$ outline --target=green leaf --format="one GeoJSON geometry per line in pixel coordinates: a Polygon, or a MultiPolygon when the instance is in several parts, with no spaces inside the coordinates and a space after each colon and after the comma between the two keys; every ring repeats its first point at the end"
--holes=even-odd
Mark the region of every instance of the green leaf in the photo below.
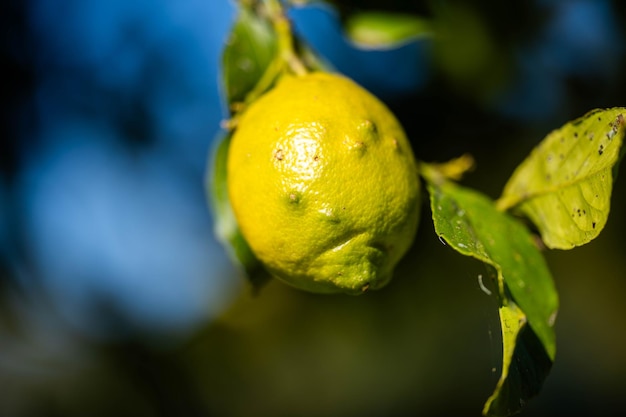
{"type": "Polygon", "coordinates": [[[491,200],[482,194],[447,181],[437,184],[430,181],[428,187],[430,193],[434,224],[437,234],[459,252],[480,260],[494,267],[497,273],[500,291],[503,296],[504,283],[509,288],[513,298],[527,316],[530,325],[543,343],[550,357],[554,359],[555,349],[555,340],[553,326],[558,304],[558,296],[550,273],[543,257],[536,246],[532,236],[523,224],[506,213],[498,211],[491,200]]]}
{"type": "Polygon", "coordinates": [[[210,206],[214,216],[214,228],[217,238],[227,250],[232,259],[240,263],[243,267],[249,280],[256,291],[269,280],[270,276],[254,254],[240,231],[229,201],[227,185],[227,158],[231,137],[231,133],[221,132],[214,142],[218,144],[212,153],[206,178],[206,186],[210,206]]]}
{"type": "Polygon", "coordinates": [[[385,48],[397,46],[399,44],[421,36],[429,36],[432,32],[429,22],[422,18],[408,14],[401,13],[379,12],[368,11],[368,12],[353,13],[348,18],[345,24],[347,36],[353,41],[361,47],[374,48],[385,48]]]}
{"type": "Polygon", "coordinates": [[[550,133],[517,168],[508,182],[498,203],[500,210],[513,208],[527,216],[538,227],[545,245],[550,248],[568,249],[585,244],[597,237],[606,224],[609,212],[613,180],[621,154],[626,127],[624,120],[625,107],[603,110],[594,110],[550,133]]]}
{"type": "Polygon", "coordinates": [[[232,30],[223,53],[223,81],[229,105],[244,101],[249,92],[253,90],[276,58],[278,49],[278,43],[276,35],[271,25],[264,19],[260,17],[248,6],[240,6],[237,19],[232,30]]]}
{"type": "Polygon", "coordinates": [[[527,400],[538,394],[551,368],[553,362],[547,355],[535,333],[527,325],[526,317],[516,304],[510,301],[507,305],[500,307],[499,312],[502,332],[503,354],[503,362],[501,376],[494,392],[487,401],[483,409],[483,414],[489,416],[509,416],[518,412],[527,400]]]}
{"type": "Polygon", "coordinates": [[[530,233],[522,223],[508,214],[497,210],[493,201],[478,192],[459,186],[447,180],[434,168],[424,164],[422,171],[428,186],[435,230],[440,239],[462,254],[478,259],[494,268],[497,276],[502,319],[504,348],[502,378],[485,409],[492,415],[509,415],[495,410],[518,410],[528,398],[539,390],[547,372],[536,378],[526,378],[524,383],[511,382],[511,376],[516,374],[511,367],[526,362],[526,368],[532,368],[543,369],[546,358],[550,363],[554,360],[556,349],[555,335],[553,327],[558,307],[558,296],[549,270],[530,233]],[[518,330],[508,328],[513,319],[523,317],[528,326],[527,332],[537,338],[539,348],[527,349],[517,345],[518,330]],[[528,357],[518,357],[521,352],[532,352],[528,357]],[[500,396],[507,394],[507,400],[500,396]],[[517,307],[513,311],[513,302],[517,307]]]}

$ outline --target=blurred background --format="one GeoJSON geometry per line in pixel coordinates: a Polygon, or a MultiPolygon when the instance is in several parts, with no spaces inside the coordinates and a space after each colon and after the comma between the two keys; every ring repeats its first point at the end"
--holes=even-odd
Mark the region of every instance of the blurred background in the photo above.
{"type": "MultiPolygon", "coordinates": [[[[235,15],[236,3],[226,0],[6,0],[1,7],[3,87],[0,162],[0,416],[412,416],[477,415],[496,384],[501,359],[496,301],[480,290],[478,276],[488,273],[482,264],[459,256],[436,239],[426,206],[416,241],[388,288],[359,297],[311,295],[273,281],[254,297],[240,270],[216,240],[203,186],[206,166],[221,119],[228,117],[220,93],[220,55],[235,15]]],[[[597,107],[626,105],[625,2],[603,0],[343,1],[300,6],[290,11],[296,30],[324,59],[383,98],[403,122],[419,159],[439,162],[470,152],[478,166],[463,182],[496,198],[513,169],[550,130],[597,107]],[[373,10],[408,13],[427,21],[423,34],[372,46],[352,41],[343,30],[353,13],[373,10]]],[[[529,403],[521,415],[610,415],[622,405],[626,377],[625,332],[626,256],[626,188],[622,177],[615,185],[611,217],[600,239],[572,252],[546,252],[562,301],[557,325],[558,355],[541,395],[529,403]]]]}

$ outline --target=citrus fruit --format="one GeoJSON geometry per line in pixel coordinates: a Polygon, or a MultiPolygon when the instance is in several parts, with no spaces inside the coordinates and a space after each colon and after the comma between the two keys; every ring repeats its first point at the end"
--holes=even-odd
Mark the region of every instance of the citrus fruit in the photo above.
{"type": "Polygon", "coordinates": [[[342,76],[319,72],[298,76],[284,76],[275,87],[250,105],[240,117],[230,145],[227,164],[229,198],[240,230],[255,254],[272,275],[300,289],[323,293],[343,292],[355,294],[384,286],[391,278],[393,269],[412,243],[418,223],[420,186],[413,152],[402,128],[388,108],[374,96],[351,80],[342,76]]]}

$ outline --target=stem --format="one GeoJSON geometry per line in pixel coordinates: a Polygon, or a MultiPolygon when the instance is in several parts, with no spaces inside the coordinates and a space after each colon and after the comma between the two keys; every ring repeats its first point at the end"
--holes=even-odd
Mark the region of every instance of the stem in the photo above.
{"type": "Polygon", "coordinates": [[[279,55],[284,64],[286,64],[288,70],[299,76],[305,75],[308,71],[306,67],[296,52],[294,45],[294,41],[291,24],[289,20],[285,15],[283,6],[279,0],[265,0],[265,5],[268,12],[268,16],[272,23],[277,34],[278,40],[279,55]]]}

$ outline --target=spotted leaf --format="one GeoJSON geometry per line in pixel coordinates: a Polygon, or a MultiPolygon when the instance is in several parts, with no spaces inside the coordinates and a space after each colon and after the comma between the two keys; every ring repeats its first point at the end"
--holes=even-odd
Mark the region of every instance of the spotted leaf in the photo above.
{"type": "Polygon", "coordinates": [[[501,209],[512,209],[528,217],[538,227],[545,245],[550,248],[568,249],[585,244],[597,237],[606,224],[610,208],[610,201],[614,176],[622,151],[622,146],[626,129],[626,108],[614,108],[605,110],[594,110],[550,133],[518,167],[506,185],[497,206],[501,209]]]}

